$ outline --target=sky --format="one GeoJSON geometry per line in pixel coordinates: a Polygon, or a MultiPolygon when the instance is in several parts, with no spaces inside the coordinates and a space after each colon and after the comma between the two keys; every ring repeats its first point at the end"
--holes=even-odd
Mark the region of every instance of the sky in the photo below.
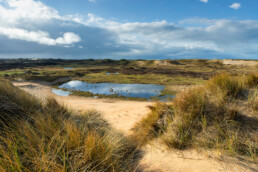
{"type": "Polygon", "coordinates": [[[213,59],[220,58],[258,59],[258,0],[40,0],[0,0],[0,58],[62,58],[71,59],[94,58],[131,59],[177,59],[198,58],[213,59]]]}

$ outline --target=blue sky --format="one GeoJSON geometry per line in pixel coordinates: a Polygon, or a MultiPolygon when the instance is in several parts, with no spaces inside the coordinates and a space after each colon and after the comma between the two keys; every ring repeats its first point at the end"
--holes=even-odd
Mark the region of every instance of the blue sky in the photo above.
{"type": "Polygon", "coordinates": [[[205,58],[235,58],[258,59],[258,15],[257,11],[258,5],[258,0],[40,0],[0,0],[0,58],[68,58],[72,59],[85,58],[113,58],[118,59],[122,58],[135,59],[139,58],[152,59],[205,58]]]}
{"type": "Polygon", "coordinates": [[[63,15],[67,15],[73,13],[78,13],[82,15],[87,15],[88,13],[92,13],[106,18],[107,19],[114,19],[118,20],[122,22],[150,22],[158,20],[166,20],[170,22],[177,22],[186,18],[190,18],[197,17],[201,18],[220,19],[232,19],[241,20],[246,19],[253,20],[257,19],[258,15],[257,11],[258,3],[256,0],[209,0],[206,4],[198,0],[98,0],[94,3],[90,2],[87,0],[78,0],[74,1],[70,0],[43,0],[43,2],[53,7],[59,11],[63,15]],[[236,2],[241,4],[241,10],[233,10],[229,9],[229,6],[236,2]]]}

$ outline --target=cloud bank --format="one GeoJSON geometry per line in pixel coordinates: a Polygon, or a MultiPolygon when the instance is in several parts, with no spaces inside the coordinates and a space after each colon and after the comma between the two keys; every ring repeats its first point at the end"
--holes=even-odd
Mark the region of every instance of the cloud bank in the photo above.
{"type": "Polygon", "coordinates": [[[75,15],[61,16],[57,10],[46,5],[39,1],[29,0],[5,0],[0,2],[0,58],[34,57],[45,58],[157,58],[242,58],[257,59],[258,51],[258,21],[254,20],[248,20],[238,21],[221,19],[217,20],[202,19],[200,18],[186,19],[176,24],[164,20],[151,22],[122,22],[109,20],[93,14],[89,14],[86,16],[75,15]]]}

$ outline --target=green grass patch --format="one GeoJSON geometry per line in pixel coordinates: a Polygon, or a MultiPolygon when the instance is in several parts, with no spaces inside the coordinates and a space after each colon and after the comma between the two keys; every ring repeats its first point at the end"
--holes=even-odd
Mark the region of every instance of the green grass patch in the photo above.
{"type": "Polygon", "coordinates": [[[109,75],[105,74],[108,72],[104,72],[100,73],[94,73],[86,75],[82,78],[78,77],[74,78],[75,79],[91,83],[112,83],[129,84],[133,84],[137,83],[142,84],[148,84],[167,85],[188,85],[195,84],[193,85],[200,84],[201,84],[205,81],[201,78],[196,78],[179,76],[173,77],[167,75],[157,74],[130,75],[120,74],[117,75],[113,74],[109,75]]]}

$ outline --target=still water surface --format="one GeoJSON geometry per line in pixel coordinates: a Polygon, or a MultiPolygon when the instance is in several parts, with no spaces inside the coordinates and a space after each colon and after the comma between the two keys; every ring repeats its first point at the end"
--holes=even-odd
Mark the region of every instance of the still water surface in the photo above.
{"type": "Polygon", "coordinates": [[[110,95],[114,95],[115,94],[120,96],[129,97],[148,98],[160,96],[165,87],[160,85],[146,84],[124,84],[104,83],[90,83],[74,80],[76,81],[71,81],[61,85],[58,87],[71,91],[81,91],[90,92],[94,94],[110,95]]]}
{"type": "Polygon", "coordinates": [[[147,84],[126,84],[104,83],[89,83],[76,80],[74,81],[70,81],[66,83],[59,86],[60,89],[52,89],[53,93],[54,93],[61,96],[67,96],[73,93],[71,92],[74,91],[81,91],[90,92],[94,94],[109,95],[116,95],[126,97],[141,98],[145,98],[149,100],[152,100],[156,98],[160,101],[167,101],[175,96],[169,95],[161,96],[162,92],[165,88],[165,87],[161,85],[147,84]],[[66,91],[61,89],[65,89],[69,91],[66,91]]]}

